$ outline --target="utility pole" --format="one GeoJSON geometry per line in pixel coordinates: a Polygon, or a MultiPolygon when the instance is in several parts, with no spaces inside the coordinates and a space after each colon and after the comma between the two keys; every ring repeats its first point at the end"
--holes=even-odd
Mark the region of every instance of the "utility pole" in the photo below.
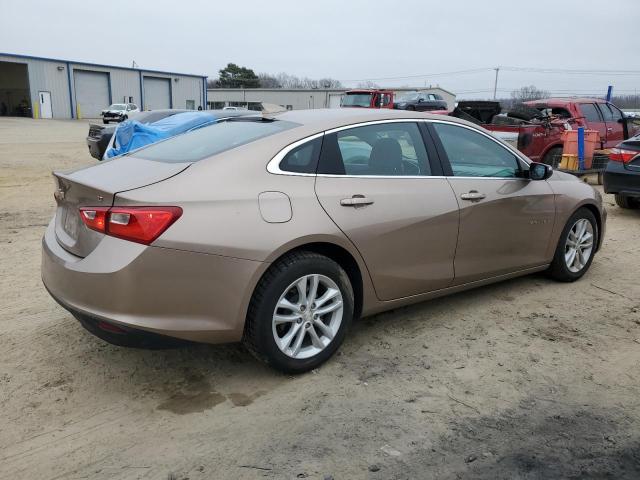
{"type": "Polygon", "coordinates": [[[493,98],[495,101],[497,94],[498,76],[500,68],[499,67],[495,67],[497,68],[494,68],[495,72],[495,78],[493,96],[493,98]]]}

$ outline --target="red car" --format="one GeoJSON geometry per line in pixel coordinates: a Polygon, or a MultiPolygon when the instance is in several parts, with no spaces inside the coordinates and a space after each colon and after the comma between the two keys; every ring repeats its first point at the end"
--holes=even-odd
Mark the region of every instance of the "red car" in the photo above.
{"type": "Polygon", "coordinates": [[[392,90],[374,89],[357,89],[347,91],[343,96],[341,102],[341,107],[377,108],[383,108],[394,109],[394,94],[392,90]]]}
{"type": "MultiPolygon", "coordinates": [[[[525,104],[535,108],[551,116],[557,116],[559,120],[570,120],[573,128],[582,127],[600,132],[601,148],[612,148],[622,141],[632,136],[636,132],[629,132],[623,112],[611,103],[602,99],[590,98],[552,98],[527,102],[525,104]]],[[[540,154],[544,156],[551,149],[556,149],[557,153],[561,153],[562,145],[562,140],[558,137],[545,146],[545,151],[540,154]]]]}
{"type": "Polygon", "coordinates": [[[610,148],[636,133],[636,128],[626,121],[623,113],[612,104],[602,99],[588,98],[551,98],[526,102],[523,111],[515,110],[506,114],[500,114],[501,109],[498,102],[459,102],[457,110],[463,114],[453,114],[462,118],[473,117],[487,129],[496,132],[499,136],[510,135],[517,139],[517,148],[533,160],[550,164],[562,154],[562,133],[568,125],[572,128],[582,127],[600,132],[600,148],[610,148]]]}

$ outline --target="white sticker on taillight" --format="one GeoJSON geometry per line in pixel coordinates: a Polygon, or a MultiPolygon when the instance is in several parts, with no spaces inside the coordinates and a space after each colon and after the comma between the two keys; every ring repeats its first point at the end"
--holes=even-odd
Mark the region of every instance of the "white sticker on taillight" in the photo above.
{"type": "Polygon", "coordinates": [[[86,219],[90,220],[94,220],[96,216],[96,211],[94,210],[83,210],[82,213],[86,219]]]}

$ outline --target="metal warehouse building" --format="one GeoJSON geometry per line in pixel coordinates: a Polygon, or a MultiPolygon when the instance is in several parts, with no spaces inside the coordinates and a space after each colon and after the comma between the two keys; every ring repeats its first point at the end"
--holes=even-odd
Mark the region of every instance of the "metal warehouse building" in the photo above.
{"type": "MultiPolygon", "coordinates": [[[[239,89],[227,88],[208,89],[207,101],[209,109],[216,109],[228,106],[238,106],[253,109],[258,109],[261,102],[280,105],[287,108],[295,110],[302,109],[329,108],[339,108],[342,95],[349,89],[299,89],[265,88],[239,89]]],[[[440,87],[418,88],[403,88],[393,89],[397,97],[406,93],[417,91],[440,94],[447,103],[449,109],[453,109],[456,99],[456,95],[440,87]]]]}
{"type": "Polygon", "coordinates": [[[168,108],[185,108],[189,109],[206,108],[206,76],[175,73],[86,63],[55,59],[0,53],[0,115],[66,119],[77,118],[98,118],[102,109],[113,103],[136,103],[141,109],[148,110],[168,108]]]}

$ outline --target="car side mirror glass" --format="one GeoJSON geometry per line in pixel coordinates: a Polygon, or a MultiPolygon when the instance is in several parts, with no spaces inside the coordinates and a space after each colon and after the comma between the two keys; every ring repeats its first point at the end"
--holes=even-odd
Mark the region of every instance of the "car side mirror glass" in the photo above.
{"type": "Polygon", "coordinates": [[[532,180],[546,180],[552,175],[553,171],[552,167],[548,165],[541,163],[535,162],[531,162],[529,170],[529,178],[532,180]]]}

